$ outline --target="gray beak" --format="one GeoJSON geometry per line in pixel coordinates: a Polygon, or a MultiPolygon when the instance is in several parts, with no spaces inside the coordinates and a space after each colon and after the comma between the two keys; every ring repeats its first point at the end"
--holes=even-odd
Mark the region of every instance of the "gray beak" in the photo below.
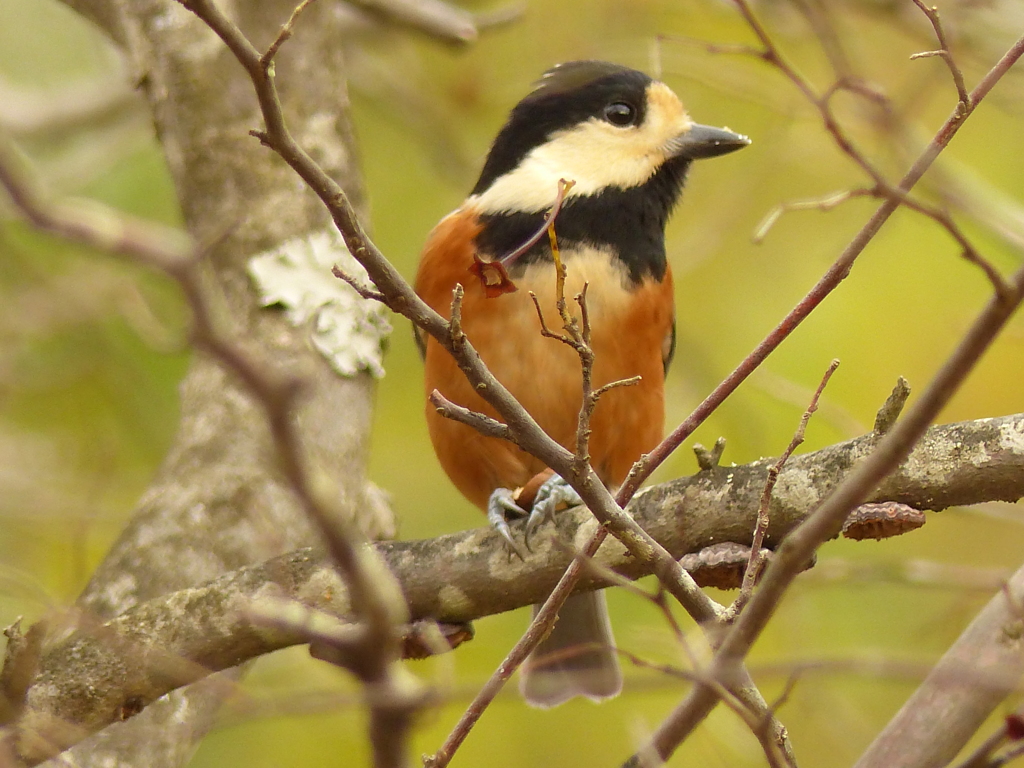
{"type": "Polygon", "coordinates": [[[675,140],[674,155],[693,160],[714,157],[726,154],[742,148],[752,143],[748,137],[728,130],[694,123],[690,129],[675,140]]]}

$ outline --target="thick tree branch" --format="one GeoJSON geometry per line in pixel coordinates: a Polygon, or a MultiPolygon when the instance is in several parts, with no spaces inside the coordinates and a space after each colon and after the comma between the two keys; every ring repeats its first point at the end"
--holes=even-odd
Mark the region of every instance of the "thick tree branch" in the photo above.
{"type": "MultiPolygon", "coordinates": [[[[214,314],[246,356],[264,368],[304,379],[302,402],[288,414],[302,439],[302,460],[312,475],[332,477],[339,487],[332,497],[346,509],[372,510],[374,493],[364,477],[374,382],[368,374],[343,378],[309,345],[307,329],[292,326],[282,313],[262,311],[246,266],[253,255],[302,245],[330,226],[320,204],[311,196],[291,193],[293,174],[248,138],[247,131],[259,121],[256,100],[233,84],[244,77],[207,29],[175,3],[140,0],[67,0],[68,4],[98,23],[125,50],[135,82],[146,95],[192,243],[216,242],[202,268],[214,314]]],[[[77,603],[95,621],[108,621],[133,604],[208,581],[221,573],[318,541],[277,458],[277,445],[256,397],[209,354],[196,354],[182,387],[182,418],[174,445],[127,527],[77,603]]],[[[285,46],[278,63],[293,77],[283,109],[293,116],[292,128],[363,211],[359,174],[352,151],[344,60],[351,44],[331,3],[319,3],[304,14],[303,45],[285,46]]],[[[213,718],[216,687],[182,689],[120,727],[110,728],[60,758],[63,765],[171,766],[185,764],[213,718]]],[[[294,0],[273,0],[232,6],[233,20],[255,38],[268,43],[294,8],[294,0]]],[[[366,535],[378,535],[392,527],[382,504],[378,518],[360,517],[366,535]]]]}
{"type": "MultiPolygon", "coordinates": [[[[624,512],[592,468],[581,476],[573,474],[573,454],[550,438],[501,383],[490,372],[468,340],[458,334],[444,318],[424,303],[367,236],[345,192],[309,155],[288,129],[273,72],[265,66],[263,58],[243,31],[210,0],[178,0],[221,38],[251,79],[266,127],[265,131],[253,131],[253,135],[279,155],[305,181],[327,207],[352,256],[364,267],[389,308],[405,316],[436,339],[453,357],[481,397],[501,416],[516,444],[542,461],[571,483],[603,526],[585,551],[589,557],[601,543],[608,530],[641,561],[652,563],[654,573],[695,619],[704,623],[718,616],[718,606],[700,590],[691,577],[661,545],[624,512]]],[[[551,614],[559,609],[561,596],[580,576],[575,562],[565,573],[567,588],[550,596],[544,609],[551,614]]],[[[523,641],[516,648],[523,659],[535,643],[523,641]]]]}
{"type": "MultiPolygon", "coordinates": [[[[263,596],[292,599],[351,619],[347,587],[324,555],[305,549],[233,572],[203,586],[183,590],[134,607],[101,627],[82,625],[77,633],[44,651],[38,674],[29,690],[16,744],[24,759],[37,762],[39,746],[69,745],[84,735],[107,725],[117,713],[132,712],[174,687],[261,654],[301,641],[297,634],[253,626],[246,609],[263,596]]],[[[587,541],[597,524],[587,510],[580,508],[558,514],[558,532],[542,529],[525,561],[508,557],[501,535],[490,529],[475,529],[423,541],[387,542],[373,545],[402,587],[412,617],[458,623],[540,602],[549,593],[573,558],[565,541],[587,541]]],[[[923,510],[994,500],[1016,500],[1024,495],[1024,414],[931,428],[906,461],[869,499],[898,501],[923,510]]],[[[764,459],[748,465],[708,470],[639,493],[627,510],[676,558],[721,541],[748,543],[756,522],[759,498],[774,459],[764,459]]],[[[872,454],[880,438],[872,434],[791,459],[780,474],[773,496],[766,542],[776,543],[802,521],[862,460],[872,454]]],[[[651,564],[631,557],[620,543],[610,539],[596,554],[598,563],[632,579],[651,573],[651,564]]],[[[608,584],[589,569],[581,579],[580,589],[595,589],[608,584]]]]}
{"type": "MultiPolygon", "coordinates": [[[[730,679],[777,608],[785,592],[822,543],[838,534],[844,522],[857,506],[870,500],[872,490],[885,483],[909,456],[934,419],[956,391],[1018,307],[1024,295],[1024,271],[1023,267],[1011,278],[1012,298],[994,295],[921,396],[891,430],[878,440],[877,449],[851,470],[847,477],[826,497],[810,516],[786,537],[766,571],[757,592],[724,637],[709,667],[709,677],[716,680],[730,679]]],[[[629,767],[643,765],[647,755],[656,754],[661,760],[671,754],[714,707],[719,697],[713,687],[702,683],[697,685],[659,727],[649,742],[625,764],[629,767]]]]}

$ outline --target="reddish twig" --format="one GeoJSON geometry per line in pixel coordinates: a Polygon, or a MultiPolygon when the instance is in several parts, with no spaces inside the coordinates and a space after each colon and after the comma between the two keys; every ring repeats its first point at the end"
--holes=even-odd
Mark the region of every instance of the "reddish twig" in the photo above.
{"type": "MultiPolygon", "coordinates": [[[[900,196],[887,196],[879,207],[818,282],[796,306],[734,370],[697,407],[663,442],[634,467],[616,498],[621,503],[628,501],[647,477],[769,356],[848,274],[859,255],[903,201],[900,196]]],[[[969,108],[965,113],[958,105],[896,186],[884,185],[904,195],[913,188],[988,93],[1024,52],[1024,38],[1021,38],[985,76],[968,97],[969,108]]],[[[750,16],[762,42],[771,40],[742,0],[735,0],[750,16]]],[[[801,91],[817,103],[804,82],[792,69],[784,68],[785,72],[792,72],[801,91]]],[[[782,60],[778,57],[765,55],[767,61],[782,60]]]]}
{"type": "MultiPolygon", "coordinates": [[[[758,590],[716,651],[711,670],[715,678],[733,673],[763,629],[786,589],[819,545],[837,532],[847,514],[902,460],[1016,308],[1024,294],[1024,269],[1015,275],[1007,293],[997,292],[965,338],[913,409],[880,441],[879,448],[825,501],[819,511],[783,541],[758,590]]],[[[619,493],[631,495],[641,480],[675,448],[769,354],[846,275],[859,254],[901,202],[889,196],[878,209],[811,292],[705,401],[649,456],[645,466],[638,465],[619,493]]],[[[897,186],[903,195],[912,188],[991,89],[1024,53],[1024,36],[1011,47],[970,94],[966,112],[960,103],[897,186]]],[[[661,725],[651,740],[626,765],[641,766],[644,755],[655,754],[665,760],[713,707],[717,698],[707,686],[698,686],[661,725]]],[[[734,0],[763,43],[768,38],[744,0],[734,0]]]]}
{"type": "MultiPolygon", "coordinates": [[[[1024,298],[1024,268],[1013,276],[1011,298],[994,295],[956,349],[919,399],[881,440],[875,452],[854,469],[843,483],[826,499],[815,513],[785,538],[765,572],[760,586],[721,643],[710,666],[709,675],[719,680],[727,679],[763,630],[785,592],[819,545],[839,532],[843,521],[852,509],[865,501],[872,489],[901,463],[942,408],[950,399],[1024,298]]],[[[699,684],[658,729],[647,747],[665,760],[717,702],[714,690],[699,684]]],[[[1024,54],[1023,37],[1007,56],[1024,54]]],[[[636,757],[626,765],[641,765],[636,757]]]]}
{"type": "MultiPolygon", "coordinates": [[[[539,228],[522,244],[506,255],[494,261],[484,261],[478,254],[474,252],[474,263],[470,268],[470,272],[478,277],[487,297],[494,298],[506,293],[516,292],[517,288],[508,275],[509,269],[547,233],[553,239],[554,223],[563,206],[566,194],[575,184],[574,180],[559,179],[555,200],[539,228]]],[[[558,279],[564,280],[564,276],[558,279]]]]}
{"type": "Polygon", "coordinates": [[[839,360],[834,359],[827,369],[800,421],[798,427],[786,449],[770,469],[762,493],[758,510],[757,521],[752,539],[750,556],[738,595],[722,620],[729,622],[734,621],[753,593],[754,586],[766,561],[762,549],[769,524],[769,508],[775,485],[784,466],[797,447],[804,441],[805,431],[811,417],[817,409],[819,400],[826,386],[839,365],[839,360]]]}

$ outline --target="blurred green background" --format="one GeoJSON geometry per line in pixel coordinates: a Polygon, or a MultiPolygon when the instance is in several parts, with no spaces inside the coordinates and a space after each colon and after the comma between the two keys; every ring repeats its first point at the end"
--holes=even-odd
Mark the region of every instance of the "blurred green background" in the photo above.
{"type": "MultiPolygon", "coordinates": [[[[780,201],[812,198],[866,183],[864,178],[835,148],[812,109],[779,74],[748,58],[713,54],[679,35],[719,43],[750,43],[752,37],[728,2],[607,0],[549,3],[533,0],[518,22],[487,33],[469,49],[453,50],[405,33],[370,42],[357,58],[355,113],[377,244],[411,278],[421,244],[433,224],[462,200],[504,115],[548,65],[573,58],[607,58],[651,71],[656,66],[697,121],[738,129],[755,140],[744,152],[696,165],[668,235],[679,316],[677,359],[668,381],[668,424],[681,420],[817,280],[876,204],[855,199],[829,212],[789,212],[758,246],[750,239],[759,222],[780,201]]],[[[171,441],[177,418],[176,386],[187,365],[183,308],[176,291],[159,276],[37,234],[6,220],[0,230],[0,626],[72,602],[117,533],[171,441]]],[[[994,589],[1000,574],[1021,564],[1024,516],[1015,504],[933,514],[921,532],[881,543],[832,542],[823,548],[819,567],[799,580],[750,659],[768,698],[781,693],[794,662],[834,662],[801,678],[781,710],[802,766],[838,766],[854,759],[994,589]],[[902,577],[901,567],[919,559],[945,564],[944,576],[916,584],[902,577]]],[[[843,285],[696,434],[691,443],[728,439],[725,461],[740,463],[783,450],[830,359],[843,361],[807,433],[806,451],[865,432],[900,374],[920,392],[984,302],[990,287],[944,232],[915,214],[900,211],[873,242],[843,285]]],[[[51,0],[0,0],[0,124],[15,135],[53,193],[92,197],[137,215],[179,224],[178,205],[145,114],[127,105],[76,131],[17,123],[35,104],[120,74],[117,57],[93,28],[51,0]]],[[[224,724],[202,744],[194,765],[358,765],[366,763],[365,722],[344,676],[294,649],[263,660],[229,705],[224,724]]],[[[884,89],[917,141],[909,156],[882,129],[878,111],[846,93],[835,100],[846,128],[894,179],[955,104],[955,91],[941,59],[909,60],[910,54],[935,47],[930,28],[910,2],[805,2],[829,10],[852,70],[884,89]]],[[[626,692],[600,708],[578,701],[549,712],[530,711],[511,692],[495,704],[465,744],[454,765],[616,765],[682,696],[684,685],[649,671],[628,668],[626,692]]],[[[373,478],[389,491],[405,538],[424,537],[481,524],[480,515],[453,490],[432,456],[423,421],[420,365],[407,325],[401,320],[391,341],[387,375],[380,384],[371,469],[373,478]]],[[[1024,205],[1024,77],[1017,71],[1004,80],[943,156],[943,165],[989,200],[1024,205]]],[[[449,694],[449,703],[425,714],[415,740],[416,753],[436,750],[472,693],[495,667],[528,620],[519,612],[478,622],[477,639],[447,658],[410,666],[449,694]]],[[[941,417],[948,422],[1024,411],[1024,319],[1015,319],[941,417]]],[[[970,87],[1024,28],[1017,3],[940,4],[970,87]]],[[[672,761],[673,765],[740,766],[764,764],[757,744],[738,719],[721,708],[672,761]]],[[[636,597],[613,590],[609,599],[620,645],[651,660],[681,664],[682,653],[653,607],[636,597]]],[[[831,69],[798,6],[779,1],[757,6],[789,58],[821,88],[831,82],[831,69]]],[[[1004,272],[1018,266],[1021,257],[964,216],[960,220],[979,248],[1004,272]]],[[[661,479],[696,471],[692,453],[683,449],[658,472],[661,479]]]]}

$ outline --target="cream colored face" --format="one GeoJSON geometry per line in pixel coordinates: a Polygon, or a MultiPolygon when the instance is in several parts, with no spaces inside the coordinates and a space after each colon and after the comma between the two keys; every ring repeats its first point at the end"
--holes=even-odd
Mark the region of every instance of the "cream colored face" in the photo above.
{"type": "Polygon", "coordinates": [[[630,188],[646,182],[675,151],[679,138],[693,126],[678,97],[664,83],[652,82],[646,90],[646,111],[642,124],[619,127],[596,116],[569,129],[554,133],[544,144],[533,149],[514,170],[497,179],[487,190],[472,199],[483,213],[497,213],[509,211],[541,212],[554,204],[560,178],[576,182],[567,195],[591,195],[607,187],[630,188]]]}

